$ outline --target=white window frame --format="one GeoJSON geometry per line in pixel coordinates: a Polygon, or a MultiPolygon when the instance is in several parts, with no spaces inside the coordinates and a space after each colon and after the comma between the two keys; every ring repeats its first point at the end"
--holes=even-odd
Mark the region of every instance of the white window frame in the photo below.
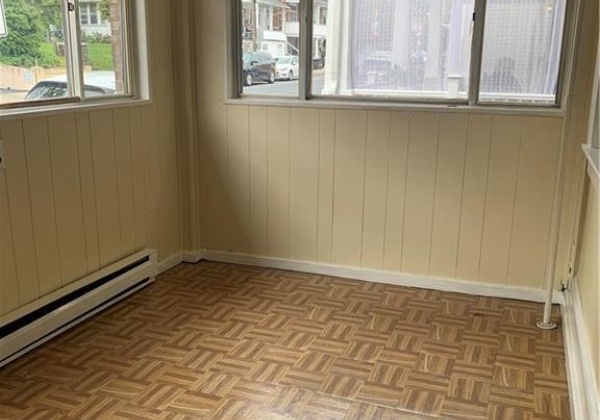
{"type": "Polygon", "coordinates": [[[147,0],[123,0],[123,20],[122,24],[124,57],[124,82],[126,93],[85,97],[84,92],[83,61],[81,54],[81,44],[83,37],[80,19],[80,0],[61,0],[63,20],[63,28],[65,36],[65,54],[69,96],[61,98],[53,98],[41,100],[17,102],[0,105],[0,119],[9,118],[26,114],[41,114],[75,108],[125,104],[131,102],[150,101],[150,93],[149,54],[147,41],[148,15],[147,0]]]}
{"type": "Polygon", "coordinates": [[[242,53],[241,30],[242,0],[226,0],[226,15],[227,47],[226,56],[228,80],[226,91],[227,102],[245,101],[249,103],[266,104],[287,104],[299,106],[325,106],[332,105],[337,106],[360,107],[371,105],[375,108],[436,107],[498,110],[499,109],[530,111],[534,113],[543,112],[565,111],[567,94],[571,83],[573,63],[575,56],[576,29],[581,11],[580,0],[567,0],[559,64],[556,98],[554,103],[505,101],[480,101],[480,85],[487,0],[475,0],[474,20],[472,42],[468,94],[467,98],[444,98],[420,97],[418,92],[413,96],[404,98],[398,97],[387,98],[375,95],[329,96],[312,94],[312,45],[313,25],[316,0],[299,0],[298,16],[300,28],[299,43],[300,70],[298,95],[294,96],[260,95],[243,93],[241,54],[242,53]]]}

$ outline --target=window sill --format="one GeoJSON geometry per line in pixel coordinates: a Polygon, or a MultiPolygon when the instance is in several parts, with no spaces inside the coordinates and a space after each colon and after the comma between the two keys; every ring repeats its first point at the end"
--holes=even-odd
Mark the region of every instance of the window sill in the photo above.
{"type": "Polygon", "coordinates": [[[567,114],[561,108],[521,106],[491,106],[483,105],[473,106],[461,104],[433,103],[407,103],[378,101],[344,100],[326,99],[322,98],[303,100],[293,97],[287,98],[281,97],[251,96],[247,95],[240,98],[230,98],[225,101],[225,105],[269,106],[334,109],[363,110],[383,110],[417,112],[443,112],[488,114],[499,115],[503,114],[510,115],[522,115],[556,117],[563,117],[567,114]]]}
{"type": "Polygon", "coordinates": [[[144,106],[152,103],[151,99],[136,99],[128,97],[122,97],[120,98],[72,103],[41,105],[31,107],[8,109],[0,110],[0,121],[4,121],[16,119],[31,118],[67,113],[89,111],[94,110],[144,106]]]}
{"type": "Polygon", "coordinates": [[[581,145],[588,162],[587,168],[587,172],[593,185],[598,190],[600,183],[600,149],[592,147],[587,144],[581,145]]]}

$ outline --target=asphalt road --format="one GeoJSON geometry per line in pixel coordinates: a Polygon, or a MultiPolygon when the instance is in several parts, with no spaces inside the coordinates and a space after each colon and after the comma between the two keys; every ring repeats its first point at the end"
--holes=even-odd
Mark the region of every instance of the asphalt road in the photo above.
{"type": "MultiPolygon", "coordinates": [[[[296,81],[277,81],[273,84],[263,83],[258,83],[249,87],[244,86],[243,92],[247,94],[282,96],[289,96],[293,97],[298,96],[299,86],[299,81],[295,80],[296,81]]],[[[320,74],[313,77],[313,92],[319,92],[322,90],[324,83],[324,75],[320,74]]]]}

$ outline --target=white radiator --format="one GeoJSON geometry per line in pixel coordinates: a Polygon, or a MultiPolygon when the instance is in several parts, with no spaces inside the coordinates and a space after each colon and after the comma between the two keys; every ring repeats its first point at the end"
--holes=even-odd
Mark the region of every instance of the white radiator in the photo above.
{"type": "Polygon", "coordinates": [[[157,255],[155,250],[145,249],[96,272],[78,281],[18,309],[0,318],[0,367],[5,365],[79,323],[132,294],[153,282],[156,273],[157,255]]]}

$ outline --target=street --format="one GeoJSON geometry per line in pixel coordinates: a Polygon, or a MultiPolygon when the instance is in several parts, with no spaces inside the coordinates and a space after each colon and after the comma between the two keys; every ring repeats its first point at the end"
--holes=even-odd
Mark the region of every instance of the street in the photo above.
{"type": "MultiPolygon", "coordinates": [[[[246,94],[282,96],[298,96],[299,84],[298,79],[293,81],[277,81],[273,84],[263,83],[258,83],[250,87],[244,86],[243,91],[246,94]]],[[[319,92],[322,90],[324,83],[324,74],[317,74],[313,76],[313,92],[319,92]]]]}
{"type": "Polygon", "coordinates": [[[18,102],[22,102],[28,91],[24,90],[17,90],[0,88],[0,104],[5,104],[18,102]]]}

